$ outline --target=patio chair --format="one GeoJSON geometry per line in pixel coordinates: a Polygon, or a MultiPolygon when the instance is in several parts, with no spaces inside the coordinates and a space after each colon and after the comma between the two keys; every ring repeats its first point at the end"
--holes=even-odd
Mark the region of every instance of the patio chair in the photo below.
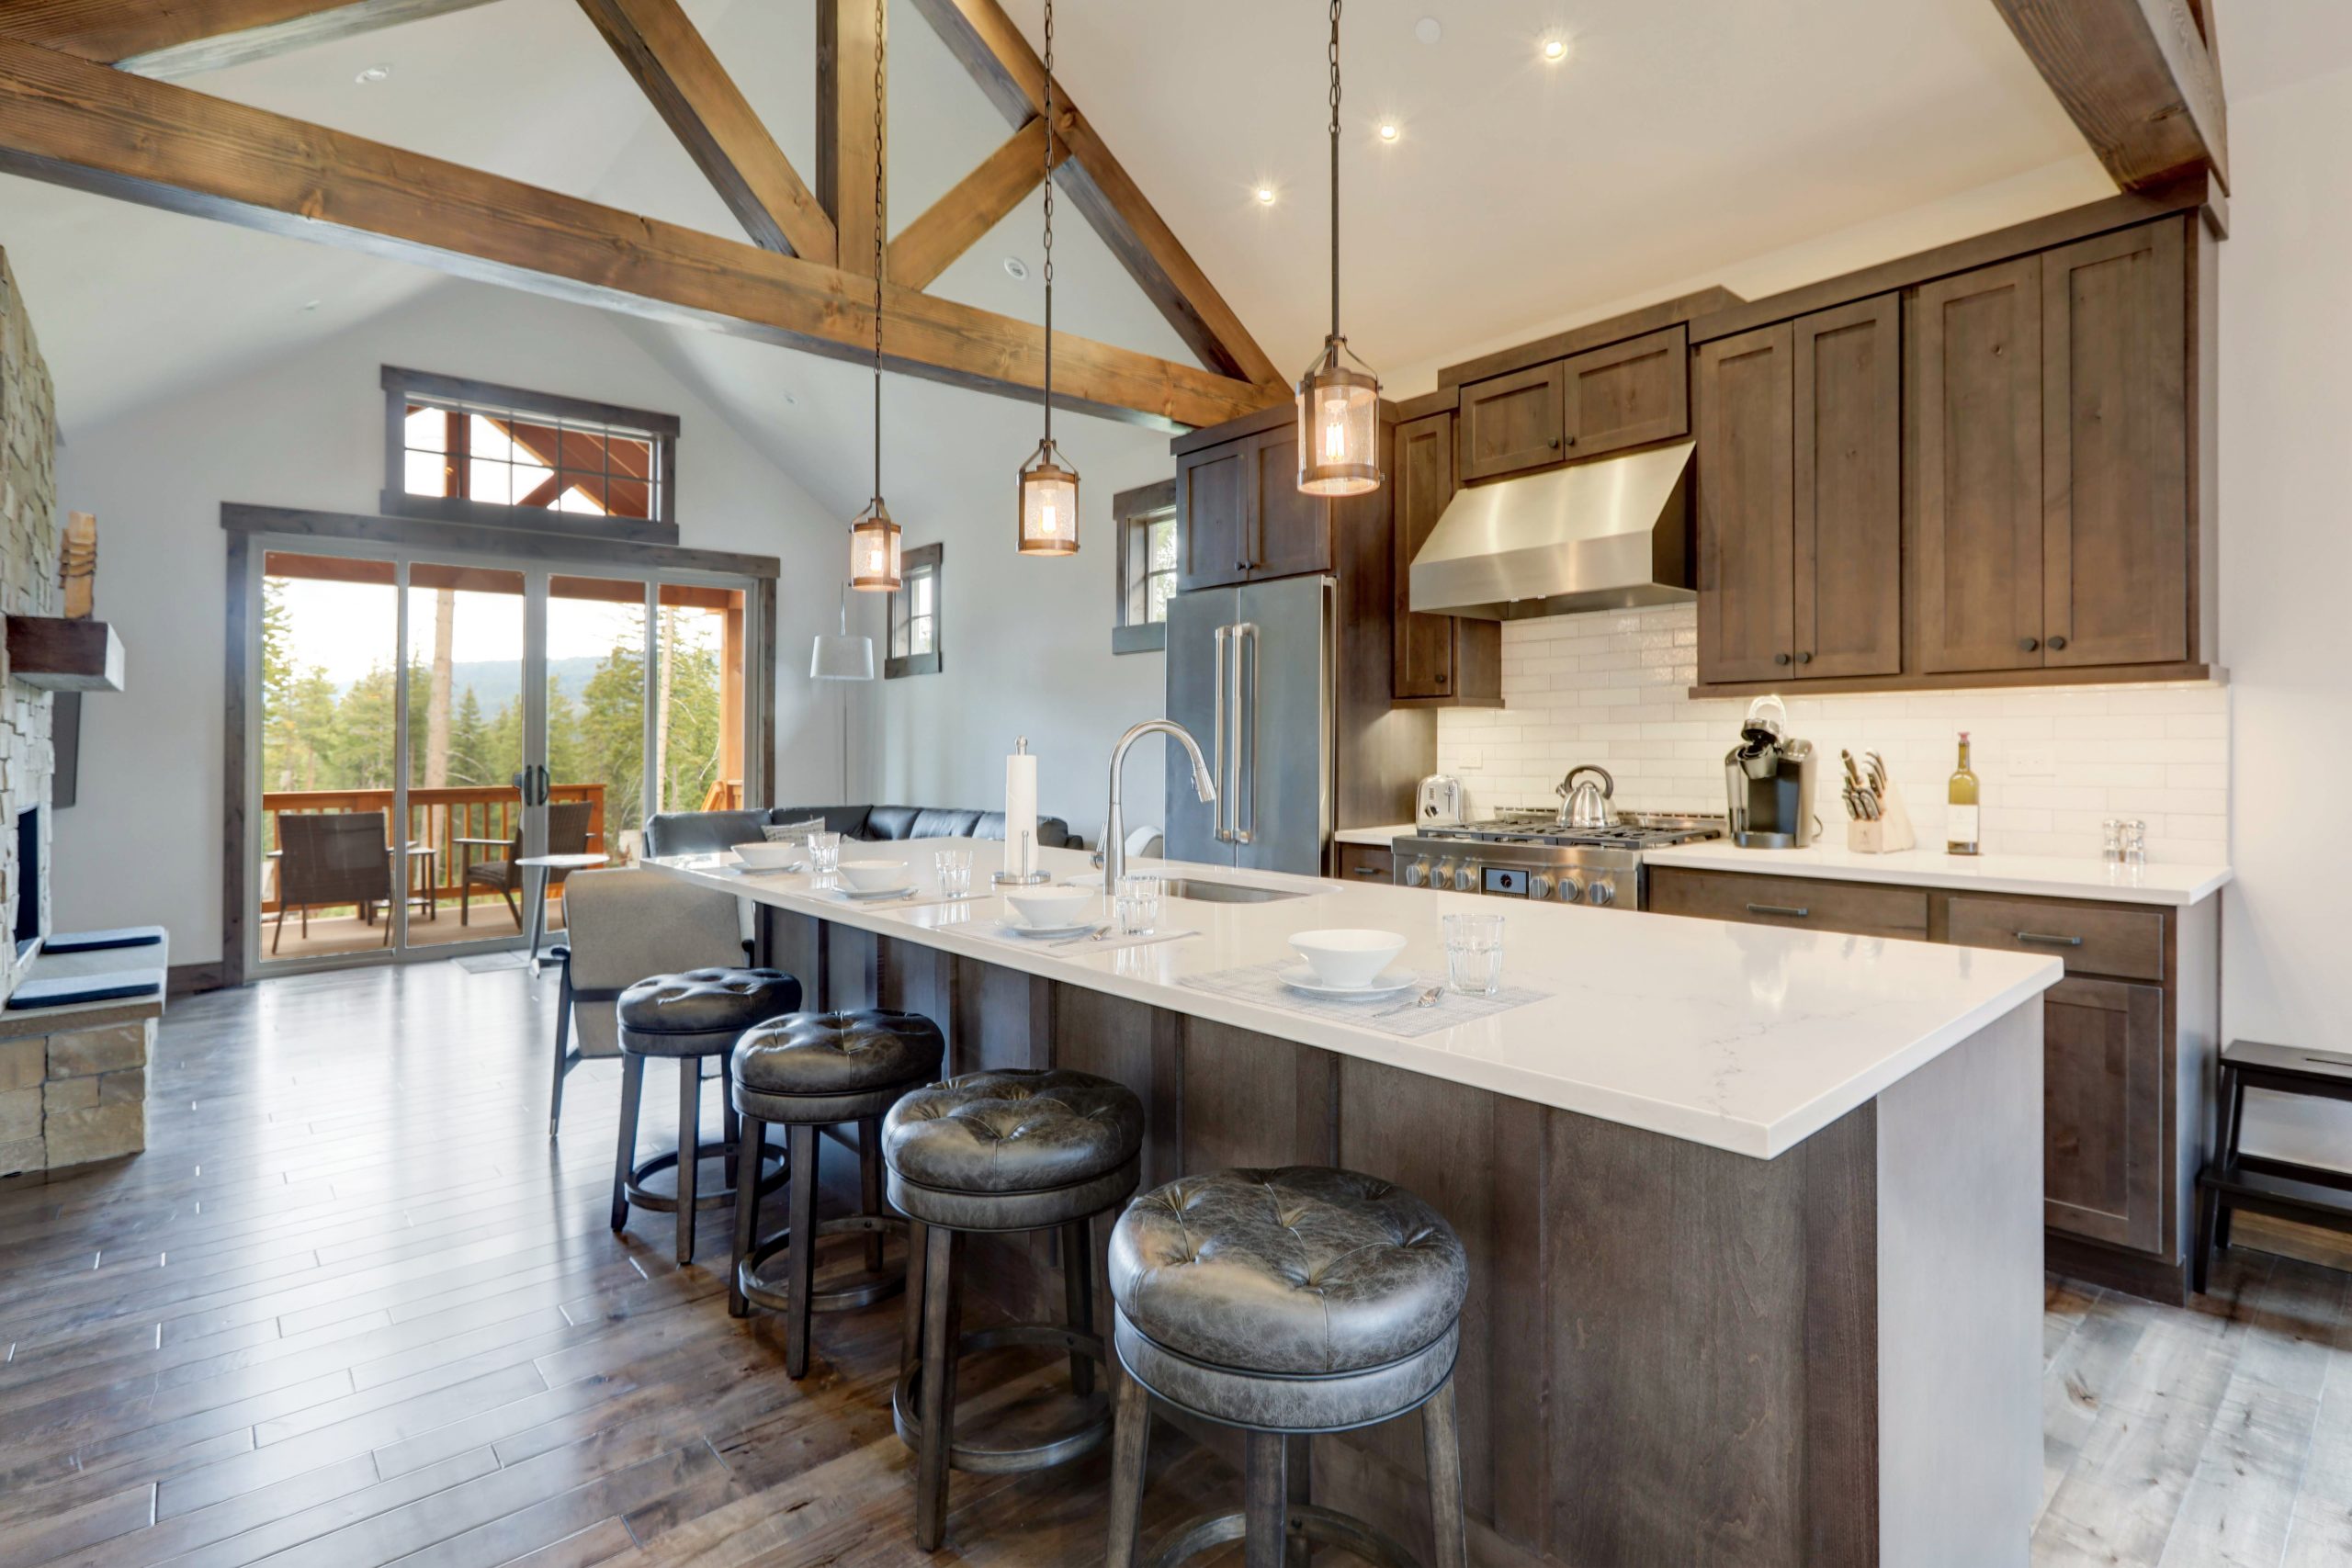
{"type": "MultiPolygon", "coordinates": [[[[466,857],[460,885],[460,924],[469,924],[470,891],[476,886],[495,889],[504,899],[519,931],[524,929],[525,916],[516,897],[524,888],[522,870],[517,863],[523,853],[520,828],[505,840],[459,837],[454,840],[466,857]],[[471,852],[479,847],[503,850],[502,859],[475,862],[471,852]]],[[[548,853],[555,854],[587,852],[592,805],[587,802],[563,802],[548,806],[548,853]]],[[[569,872],[551,871],[540,894],[544,897],[564,884],[569,872]]]]}
{"type": "MultiPolygon", "coordinates": [[[[282,813],[276,818],[279,848],[277,918],[270,944],[273,956],[277,953],[287,909],[300,909],[300,932],[307,938],[310,908],[354,904],[366,918],[377,903],[388,903],[395,896],[385,813],[379,812],[282,813]]],[[[383,942],[389,945],[392,921],[384,921],[383,942]]]]}
{"type": "Polygon", "coordinates": [[[616,1058],[620,1055],[615,1003],[625,988],[648,976],[744,964],[752,945],[741,938],[737,898],[653,869],[630,867],[582,871],[567,890],[567,941],[549,953],[562,967],[557,1015],[549,1134],[559,1130],[565,1077],[583,1058],[616,1058]]]}

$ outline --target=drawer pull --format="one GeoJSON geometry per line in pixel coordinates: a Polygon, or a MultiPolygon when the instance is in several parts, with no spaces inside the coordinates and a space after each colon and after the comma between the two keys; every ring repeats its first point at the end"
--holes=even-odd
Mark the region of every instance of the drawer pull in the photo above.
{"type": "Polygon", "coordinates": [[[1370,865],[1358,865],[1352,868],[1352,874],[1360,877],[1386,879],[1392,875],[1392,871],[1370,865]]]}
{"type": "Polygon", "coordinates": [[[1809,918],[1810,911],[1808,907],[1768,905],[1750,902],[1744,906],[1749,914],[1801,919],[1809,918]]]}
{"type": "Polygon", "coordinates": [[[2076,935],[2070,936],[2038,933],[2019,930],[2014,935],[2016,941],[2026,944],[2065,947],[2081,947],[2084,942],[2083,937],[2076,935]]]}

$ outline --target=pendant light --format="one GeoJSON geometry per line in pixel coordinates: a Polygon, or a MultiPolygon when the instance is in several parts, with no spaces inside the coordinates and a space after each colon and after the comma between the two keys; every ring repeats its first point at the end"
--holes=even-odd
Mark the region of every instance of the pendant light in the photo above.
{"type": "Polygon", "coordinates": [[[1017,552],[1027,555],[1067,556],[1078,552],[1078,474],[1065,464],[1053,441],[1051,432],[1052,392],[1054,160],[1054,0],[1046,0],[1044,23],[1045,120],[1046,128],[1044,191],[1044,434],[1039,446],[1020,470],[1017,531],[1017,552]]]}
{"type": "Polygon", "coordinates": [[[1341,86],[1340,58],[1340,0],[1331,0],[1329,53],[1331,214],[1331,329],[1323,350],[1296,388],[1298,487],[1304,493],[1329,497],[1357,496],[1376,490],[1383,481],[1377,449],[1379,382],[1375,373],[1351,352],[1340,330],[1340,149],[1341,86]]]}
{"type": "Polygon", "coordinates": [[[889,514],[882,496],[881,414],[883,349],[885,243],[884,175],[886,153],[884,114],[887,51],[884,0],[876,0],[874,250],[875,314],[874,385],[874,493],[867,508],[853,521],[851,587],[863,591],[897,592],[901,586],[901,532],[889,514]]]}
{"type": "Polygon", "coordinates": [[[818,633],[812,642],[809,674],[813,681],[871,681],[874,677],[874,646],[872,637],[850,634],[847,626],[847,586],[842,587],[838,634],[818,633]]]}

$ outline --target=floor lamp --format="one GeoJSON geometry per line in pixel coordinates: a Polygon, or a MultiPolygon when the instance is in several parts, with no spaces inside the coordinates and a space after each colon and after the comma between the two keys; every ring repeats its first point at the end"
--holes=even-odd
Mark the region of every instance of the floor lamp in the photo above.
{"type": "MultiPolygon", "coordinates": [[[[875,678],[874,644],[870,637],[850,635],[846,623],[847,584],[842,585],[838,634],[818,634],[813,639],[809,672],[811,680],[836,682],[870,682],[875,678]]],[[[842,791],[837,805],[849,805],[849,699],[845,689],[840,694],[842,791]]]]}

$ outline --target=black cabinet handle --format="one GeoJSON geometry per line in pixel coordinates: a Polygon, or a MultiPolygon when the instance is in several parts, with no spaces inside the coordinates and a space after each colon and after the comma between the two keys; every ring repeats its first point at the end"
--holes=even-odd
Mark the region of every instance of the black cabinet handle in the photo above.
{"type": "Polygon", "coordinates": [[[1809,664],[1814,659],[1814,654],[1810,651],[1803,651],[1796,656],[1796,662],[1800,665],[1809,664]]]}
{"type": "Polygon", "coordinates": [[[1575,446],[1577,438],[1574,435],[1568,435],[1566,439],[1567,445],[1571,446],[1575,446]]]}
{"type": "Polygon", "coordinates": [[[2020,639],[2020,650],[2029,653],[2036,650],[2039,646],[2039,639],[2030,637],[2020,639]]]}
{"type": "Polygon", "coordinates": [[[1788,666],[1792,661],[1791,655],[1786,652],[1775,653],[1774,660],[1776,666],[1788,666]]]}
{"type": "Polygon", "coordinates": [[[1563,447],[1563,438],[1555,437],[1549,442],[1550,448],[1556,451],[1563,447]]]}
{"type": "Polygon", "coordinates": [[[1801,919],[1809,918],[1810,911],[1808,907],[1766,905],[1750,902],[1744,907],[1749,914],[1801,919]]]}
{"type": "Polygon", "coordinates": [[[1392,874],[1391,871],[1369,865],[1358,865],[1352,868],[1352,874],[1360,877],[1388,879],[1392,874]]]}
{"type": "Polygon", "coordinates": [[[2052,650],[2063,650],[2067,645],[2067,638],[2063,636],[2054,636],[2049,638],[2049,646],[2052,650]]]}
{"type": "Polygon", "coordinates": [[[2039,933],[2020,931],[2014,933],[2015,940],[2021,943],[2038,945],[2076,948],[2083,945],[2084,938],[2078,935],[2070,936],[2039,933]]]}

